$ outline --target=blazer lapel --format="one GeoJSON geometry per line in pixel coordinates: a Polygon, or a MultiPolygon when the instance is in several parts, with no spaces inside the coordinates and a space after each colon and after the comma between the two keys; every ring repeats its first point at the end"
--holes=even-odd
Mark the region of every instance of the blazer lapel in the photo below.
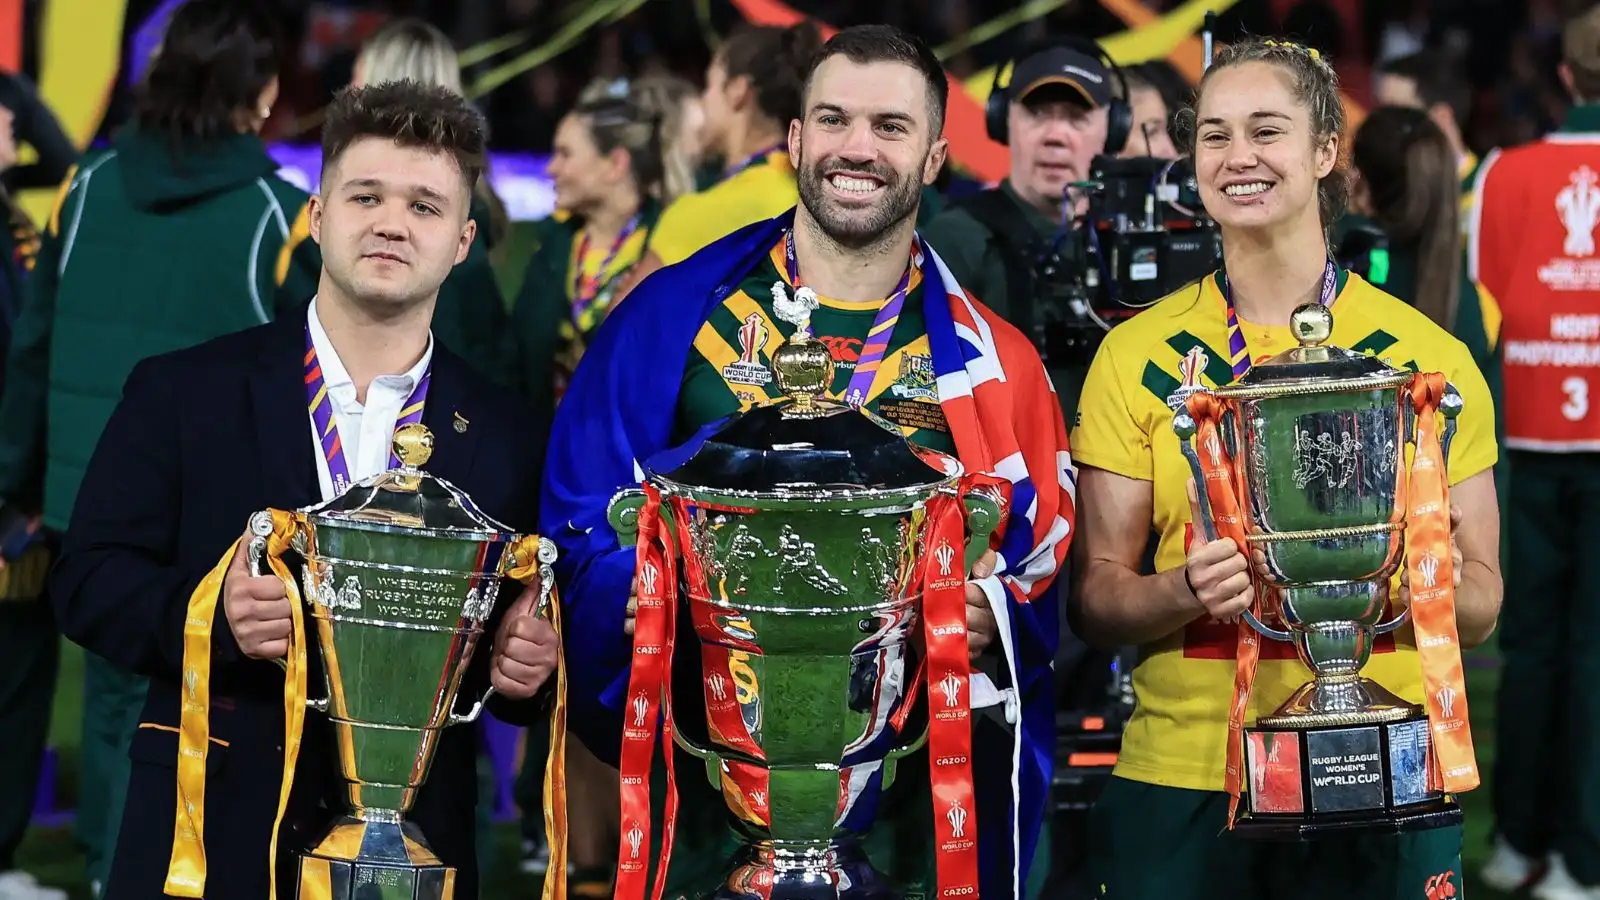
{"type": "Polygon", "coordinates": [[[260,463],[263,493],[269,503],[283,507],[298,508],[314,504],[321,499],[311,441],[312,436],[304,391],[304,311],[299,316],[281,316],[266,335],[256,369],[251,375],[250,388],[254,414],[255,444],[260,463]]]}
{"type": "Polygon", "coordinates": [[[423,413],[423,423],[434,435],[434,451],[424,469],[466,490],[471,478],[482,423],[476,422],[477,412],[467,391],[467,372],[466,363],[435,342],[432,378],[423,413]]]}

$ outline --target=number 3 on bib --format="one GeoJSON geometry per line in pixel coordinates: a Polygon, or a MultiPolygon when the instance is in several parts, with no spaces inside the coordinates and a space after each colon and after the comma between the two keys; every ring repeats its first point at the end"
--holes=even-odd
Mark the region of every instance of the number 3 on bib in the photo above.
{"type": "Polygon", "coordinates": [[[1585,417],[1589,409],[1589,389],[1587,379],[1573,375],[1563,380],[1561,387],[1567,398],[1566,402],[1561,405],[1561,413],[1570,421],[1580,421],[1585,417]]]}

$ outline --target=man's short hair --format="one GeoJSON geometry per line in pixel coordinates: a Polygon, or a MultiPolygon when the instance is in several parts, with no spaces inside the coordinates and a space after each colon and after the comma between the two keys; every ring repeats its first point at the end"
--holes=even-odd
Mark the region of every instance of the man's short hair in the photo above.
{"type": "Polygon", "coordinates": [[[402,146],[447,153],[453,157],[469,190],[476,185],[486,166],[486,127],[484,118],[464,97],[445,87],[404,80],[341,89],[328,108],[322,136],[323,169],[325,173],[356,140],[370,137],[390,140],[402,146]]]}
{"type": "Polygon", "coordinates": [[[1418,97],[1426,110],[1442,103],[1448,106],[1457,124],[1464,125],[1471,113],[1473,90],[1465,72],[1450,54],[1434,50],[1424,50],[1392,60],[1381,67],[1380,74],[1406,78],[1414,83],[1418,97]]]}
{"type": "Polygon", "coordinates": [[[1594,4],[1586,11],[1569,19],[1563,29],[1562,39],[1563,59],[1570,71],[1573,81],[1573,88],[1583,102],[1594,102],[1600,99],[1600,4],[1594,4]]]}
{"type": "Polygon", "coordinates": [[[805,78],[804,89],[807,94],[818,69],[828,58],[841,55],[858,64],[885,62],[899,62],[917,69],[923,76],[926,83],[932,135],[936,139],[943,131],[949,92],[949,86],[944,68],[927,44],[919,38],[894,26],[879,24],[868,24],[842,29],[823,45],[813,58],[805,78]]]}

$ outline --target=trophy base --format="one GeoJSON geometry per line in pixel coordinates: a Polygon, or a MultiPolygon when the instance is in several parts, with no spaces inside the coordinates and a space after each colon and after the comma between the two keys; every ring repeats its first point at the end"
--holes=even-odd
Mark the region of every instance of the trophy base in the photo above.
{"type": "Polygon", "coordinates": [[[402,820],[388,821],[362,820],[347,816],[340,819],[314,848],[299,855],[298,900],[453,900],[456,870],[443,864],[429,848],[417,827],[402,820]]]}
{"type": "Polygon", "coordinates": [[[744,846],[738,851],[722,884],[713,889],[684,896],[681,900],[837,900],[900,900],[906,896],[906,891],[875,869],[858,843],[837,842],[823,845],[826,849],[810,849],[794,852],[774,848],[770,843],[744,846]]]}
{"type": "Polygon", "coordinates": [[[1278,715],[1262,718],[1256,727],[1245,729],[1246,780],[1243,801],[1244,812],[1234,829],[1243,837],[1273,840],[1306,840],[1338,834],[1397,832],[1437,828],[1459,823],[1463,815],[1452,797],[1429,782],[1433,764],[1429,723],[1421,707],[1399,701],[1402,706],[1336,714],[1278,715]]]}

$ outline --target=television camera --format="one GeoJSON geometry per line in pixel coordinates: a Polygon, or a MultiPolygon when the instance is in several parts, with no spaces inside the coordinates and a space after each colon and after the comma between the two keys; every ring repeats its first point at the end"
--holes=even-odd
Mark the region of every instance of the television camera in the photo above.
{"type": "Polygon", "coordinates": [[[1033,275],[1036,309],[1032,338],[1049,366],[1087,366],[1104,334],[1115,325],[1219,267],[1222,259],[1220,233],[1203,209],[1191,159],[1095,157],[1089,180],[1069,184],[1063,199],[1065,226],[1039,255],[1033,275]],[[1087,212],[1082,217],[1070,218],[1079,197],[1087,197],[1087,212]]]}

